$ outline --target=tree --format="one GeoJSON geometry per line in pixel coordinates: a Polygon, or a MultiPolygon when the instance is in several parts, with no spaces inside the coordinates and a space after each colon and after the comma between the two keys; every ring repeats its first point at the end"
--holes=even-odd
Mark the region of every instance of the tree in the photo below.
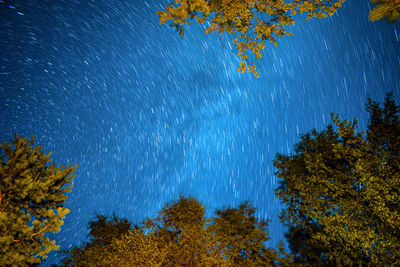
{"type": "Polygon", "coordinates": [[[257,77],[259,76],[253,61],[254,57],[257,59],[261,58],[261,52],[265,47],[265,42],[270,42],[276,46],[278,37],[292,35],[286,28],[295,23],[294,17],[297,13],[306,14],[308,20],[312,18],[324,18],[328,15],[333,15],[345,0],[296,0],[292,1],[276,0],[177,0],[176,3],[171,3],[167,6],[165,11],[158,11],[159,21],[161,25],[171,20],[171,25],[183,38],[184,34],[183,24],[189,25],[189,20],[196,19],[200,25],[208,21],[208,25],[205,29],[205,34],[216,32],[220,35],[224,33],[233,34],[234,38],[233,43],[238,51],[237,55],[241,60],[238,71],[252,73],[257,77]]]}
{"type": "Polygon", "coordinates": [[[387,94],[383,109],[375,102],[370,100],[367,106],[370,116],[368,130],[364,132],[356,132],[357,121],[350,123],[339,119],[337,115],[331,115],[335,126],[328,126],[326,130],[319,132],[315,130],[303,136],[293,156],[277,155],[274,164],[281,182],[275,194],[288,206],[281,215],[282,222],[291,226],[288,236],[290,245],[298,263],[316,263],[326,265],[361,265],[373,266],[385,264],[392,266],[400,265],[400,131],[399,108],[394,101],[391,94],[387,94]]]}
{"type": "Polygon", "coordinates": [[[101,230],[97,229],[102,225],[95,221],[90,223],[90,231],[91,241],[85,245],[82,249],[77,247],[67,252],[68,257],[62,261],[65,266],[113,265],[122,266],[140,266],[144,265],[159,266],[206,266],[221,265],[226,261],[218,254],[215,248],[216,242],[207,229],[206,225],[208,221],[205,217],[204,207],[196,199],[180,197],[179,201],[172,202],[165,205],[161,210],[155,219],[146,219],[141,225],[141,227],[135,226],[126,231],[127,227],[123,227],[124,231],[118,231],[115,229],[119,223],[126,220],[117,219],[104,221],[108,227],[101,227],[101,230]],[[93,237],[93,233],[101,233],[111,238],[108,243],[101,243],[95,241],[99,239],[93,237]]]}
{"type": "Polygon", "coordinates": [[[372,5],[373,4],[378,4],[370,11],[369,18],[372,22],[373,21],[384,19],[386,19],[387,22],[392,23],[397,20],[400,21],[400,0],[371,0],[372,5]]]}
{"type": "Polygon", "coordinates": [[[69,211],[64,205],[67,198],[66,193],[70,192],[72,186],[71,181],[75,175],[76,166],[56,167],[50,158],[51,153],[46,155],[39,146],[34,147],[34,137],[29,141],[19,137],[15,134],[14,138],[9,145],[5,141],[1,146],[0,191],[0,263],[7,265],[23,266],[40,263],[51,250],[58,249],[58,246],[44,235],[49,232],[55,233],[59,231],[65,216],[69,211]]]}
{"type": "Polygon", "coordinates": [[[264,242],[268,240],[267,228],[267,222],[256,219],[254,215],[255,210],[249,204],[243,204],[237,209],[230,208],[217,211],[217,218],[206,220],[204,206],[193,198],[185,198],[181,196],[179,200],[166,204],[155,219],[147,219],[139,226],[135,226],[126,232],[127,227],[123,227],[124,231],[113,230],[121,220],[106,219],[105,224],[110,227],[103,227],[99,232],[96,228],[103,224],[92,222],[88,225],[95,227],[90,229],[91,241],[81,248],[76,247],[68,252],[68,256],[63,262],[64,266],[89,266],[94,265],[109,266],[113,265],[120,266],[235,266],[258,266],[275,265],[275,261],[281,261],[275,250],[266,248],[264,242]],[[105,243],[95,242],[100,238],[92,238],[95,232],[112,238],[105,243]]]}
{"type": "Polygon", "coordinates": [[[166,255],[166,261],[168,266],[210,266],[223,264],[225,261],[216,249],[217,245],[217,240],[211,234],[207,226],[209,222],[205,217],[205,210],[203,205],[193,198],[185,198],[181,196],[179,200],[170,204],[166,204],[159,214],[158,218],[150,225],[154,226],[156,235],[159,236],[168,247],[166,255]]]}
{"type": "Polygon", "coordinates": [[[285,236],[288,242],[289,247],[294,256],[293,262],[296,266],[300,265],[301,266],[307,265],[314,266],[328,266],[332,265],[326,258],[325,253],[327,252],[321,243],[317,242],[313,239],[311,239],[311,235],[315,234],[320,232],[319,225],[311,223],[304,225],[290,226],[288,232],[285,236]]]}
{"type": "Polygon", "coordinates": [[[217,210],[216,213],[217,217],[213,221],[211,228],[218,240],[221,242],[218,247],[226,258],[229,260],[230,266],[272,266],[277,257],[276,251],[265,246],[265,242],[269,239],[267,227],[268,225],[268,221],[260,220],[255,217],[255,209],[247,203],[243,203],[238,209],[233,208],[229,208],[222,210],[217,210]]]}
{"type": "Polygon", "coordinates": [[[111,245],[115,240],[121,238],[132,230],[138,230],[138,226],[134,225],[127,220],[118,218],[115,214],[112,217],[108,217],[97,214],[95,219],[89,222],[89,233],[90,241],[86,243],[80,248],[76,246],[69,250],[64,250],[63,252],[66,256],[62,261],[63,266],[86,266],[101,265],[105,266],[109,263],[108,254],[112,253],[111,245]]]}

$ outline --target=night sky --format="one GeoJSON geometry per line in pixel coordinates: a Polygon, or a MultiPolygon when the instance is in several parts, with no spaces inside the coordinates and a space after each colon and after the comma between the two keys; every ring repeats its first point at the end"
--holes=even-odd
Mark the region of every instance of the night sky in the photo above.
{"type": "MultiPolygon", "coordinates": [[[[113,213],[139,223],[146,217],[154,217],[165,202],[177,199],[180,194],[194,196],[205,205],[210,216],[217,207],[236,206],[247,199],[257,210],[257,217],[271,220],[269,246],[275,247],[284,237],[284,230],[278,218],[282,206],[273,194],[278,182],[272,162],[277,153],[291,154],[301,134],[316,128],[320,130],[329,125],[331,112],[339,113],[342,118],[359,118],[359,130],[365,130],[368,118],[365,106],[368,96],[382,103],[386,92],[393,91],[396,98],[400,97],[400,23],[368,22],[369,0],[347,1],[337,14],[326,19],[307,21],[298,15],[296,25],[290,28],[294,35],[278,39],[278,48],[268,44],[257,64],[260,78],[236,72],[239,62],[229,36],[205,35],[202,26],[192,23],[183,40],[167,25],[160,26],[155,12],[164,8],[170,2],[157,0],[101,1],[14,1],[0,2],[0,142],[9,141],[15,133],[30,137],[35,134],[35,141],[46,153],[52,151],[55,164],[79,164],[73,186],[66,205],[71,211],[67,216],[60,232],[54,236],[61,250],[87,240],[87,222],[97,213],[109,215],[113,213]]],[[[44,265],[58,262],[57,253],[52,252],[44,265]]]]}

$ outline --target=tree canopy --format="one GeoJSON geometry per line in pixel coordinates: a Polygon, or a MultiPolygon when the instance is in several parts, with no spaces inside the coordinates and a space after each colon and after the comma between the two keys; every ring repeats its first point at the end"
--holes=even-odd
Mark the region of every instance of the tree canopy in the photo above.
{"type": "Polygon", "coordinates": [[[65,216],[69,211],[64,205],[67,198],[66,193],[70,192],[72,186],[71,181],[73,179],[76,166],[56,167],[50,158],[51,153],[46,155],[39,146],[34,147],[34,136],[29,141],[16,135],[9,145],[5,141],[0,148],[1,163],[0,174],[0,262],[5,265],[22,266],[40,263],[51,250],[58,249],[58,246],[44,234],[50,232],[55,233],[59,231],[65,216]]]}
{"type": "Polygon", "coordinates": [[[277,258],[276,250],[266,248],[265,243],[269,238],[267,229],[268,221],[260,220],[255,217],[255,209],[247,203],[243,203],[237,208],[229,208],[222,210],[216,210],[217,215],[210,228],[220,242],[218,247],[224,257],[231,263],[230,266],[272,266],[277,258]]]}
{"type": "Polygon", "coordinates": [[[238,51],[237,55],[241,61],[237,71],[252,73],[257,77],[259,77],[253,58],[258,59],[262,57],[261,53],[268,41],[277,47],[277,38],[284,36],[293,35],[286,27],[295,24],[294,16],[299,13],[306,15],[307,20],[314,18],[324,18],[335,13],[346,0],[291,0],[287,1],[281,0],[176,0],[176,3],[171,3],[167,6],[165,11],[158,11],[159,21],[161,25],[170,20],[170,24],[183,38],[184,34],[184,25],[189,25],[189,22],[194,19],[201,24],[207,22],[205,33],[211,33],[216,32],[220,35],[224,33],[232,34],[234,37],[232,42],[238,51]]]}
{"type": "Polygon", "coordinates": [[[377,5],[370,11],[369,18],[372,22],[373,21],[384,19],[390,23],[392,23],[397,20],[400,21],[400,0],[371,0],[371,3],[377,5]]]}
{"type": "Polygon", "coordinates": [[[113,216],[109,218],[102,215],[98,215],[88,224],[90,241],[86,243],[80,248],[75,246],[68,251],[64,250],[63,253],[69,255],[62,260],[62,264],[65,266],[90,266],[104,264],[107,262],[107,258],[103,259],[102,257],[107,257],[104,255],[111,255],[112,250],[110,248],[114,241],[114,239],[121,239],[124,235],[128,234],[130,230],[137,230],[137,226],[133,225],[127,219],[119,219],[114,213],[113,216]]]}
{"type": "Polygon", "coordinates": [[[91,240],[80,248],[76,247],[66,252],[67,256],[63,261],[64,266],[108,266],[112,265],[121,266],[141,266],[146,265],[157,266],[273,266],[288,259],[279,258],[276,250],[265,247],[265,243],[268,239],[267,221],[260,221],[255,216],[255,209],[247,203],[242,204],[238,209],[228,208],[216,211],[217,217],[208,219],[205,216],[205,210],[203,205],[193,198],[186,198],[181,196],[179,200],[166,204],[155,219],[147,219],[139,226],[129,223],[126,219],[110,218],[99,216],[89,224],[91,240]],[[107,242],[98,242],[101,240],[107,240],[107,242]]]}
{"type": "Polygon", "coordinates": [[[281,179],[280,186],[276,191],[277,195],[287,206],[281,217],[282,221],[291,228],[287,236],[292,251],[296,256],[295,262],[305,264],[343,265],[347,266],[358,265],[375,266],[385,264],[392,266],[400,265],[400,131],[399,108],[390,94],[386,97],[383,109],[374,101],[369,100],[367,106],[370,116],[368,130],[363,133],[356,130],[357,120],[352,123],[342,120],[336,115],[332,115],[333,125],[320,132],[315,130],[303,136],[293,155],[278,155],[273,163],[278,168],[277,175],[281,179]]]}

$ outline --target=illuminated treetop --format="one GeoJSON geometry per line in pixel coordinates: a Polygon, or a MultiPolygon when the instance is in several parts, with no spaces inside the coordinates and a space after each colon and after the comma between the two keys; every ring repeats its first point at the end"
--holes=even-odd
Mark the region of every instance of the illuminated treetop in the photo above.
{"type": "Polygon", "coordinates": [[[287,26],[295,24],[294,16],[299,13],[307,15],[307,20],[314,18],[324,18],[328,15],[333,15],[345,0],[291,0],[287,1],[281,0],[176,0],[176,3],[171,3],[167,6],[165,11],[157,11],[161,24],[171,21],[171,25],[183,38],[184,32],[184,24],[189,25],[189,20],[196,19],[199,24],[206,23],[205,33],[211,33],[216,31],[220,35],[223,33],[233,34],[234,36],[232,43],[236,45],[237,55],[241,60],[238,71],[252,73],[257,77],[259,76],[253,61],[254,58],[258,59],[262,57],[261,52],[265,47],[267,41],[276,46],[278,37],[279,37],[293,34],[287,30],[287,26]]]}

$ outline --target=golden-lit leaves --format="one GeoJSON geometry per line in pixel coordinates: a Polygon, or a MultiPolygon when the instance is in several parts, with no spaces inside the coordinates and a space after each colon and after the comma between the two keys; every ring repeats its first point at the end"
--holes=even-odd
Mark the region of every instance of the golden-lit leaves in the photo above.
{"type": "Polygon", "coordinates": [[[157,14],[161,25],[171,20],[171,25],[183,38],[184,32],[183,25],[189,25],[189,20],[196,19],[199,24],[203,24],[208,17],[210,23],[205,29],[206,34],[216,32],[220,35],[224,33],[233,34],[238,34],[233,42],[236,46],[241,61],[237,71],[244,73],[252,73],[258,79],[259,75],[254,63],[251,59],[258,59],[262,57],[261,52],[265,47],[265,43],[269,42],[277,46],[276,38],[293,35],[285,27],[295,24],[294,16],[298,13],[303,13],[307,14],[307,19],[316,18],[324,18],[328,15],[333,15],[345,0],[295,0],[286,2],[282,0],[199,0],[177,0],[176,3],[172,3],[167,6],[165,11],[158,11],[157,14]]]}
{"type": "Polygon", "coordinates": [[[0,262],[6,265],[18,266],[29,265],[39,263],[51,250],[55,250],[59,247],[44,234],[50,232],[55,233],[59,231],[65,216],[70,210],[63,206],[67,197],[65,193],[69,192],[72,185],[71,180],[73,179],[76,166],[56,167],[50,158],[51,153],[45,155],[40,146],[34,147],[34,137],[30,141],[15,134],[14,138],[9,145],[5,141],[0,147],[1,160],[0,171],[0,231],[3,235],[0,239],[0,262]]]}
{"type": "Polygon", "coordinates": [[[400,0],[371,0],[372,5],[373,4],[378,4],[370,11],[369,18],[372,22],[373,21],[384,19],[385,19],[390,23],[395,22],[393,21],[399,20],[400,22],[400,0]]]}
{"type": "Polygon", "coordinates": [[[75,247],[65,252],[67,257],[62,260],[63,266],[272,266],[275,261],[289,264],[291,259],[281,247],[279,250],[279,256],[275,249],[269,249],[264,244],[268,240],[267,221],[256,219],[255,210],[247,202],[236,208],[228,208],[216,211],[217,216],[213,219],[206,219],[203,205],[193,198],[180,197],[180,200],[165,204],[155,219],[147,219],[139,226],[133,225],[124,219],[100,217],[89,223],[91,240],[81,248],[75,247]]]}
{"type": "MultiPolygon", "coordinates": [[[[276,192],[278,196],[287,206],[281,217],[284,222],[305,231],[308,235],[301,248],[305,253],[311,253],[302,257],[308,257],[312,254],[310,250],[318,251],[322,248],[324,258],[335,265],[349,266],[359,264],[361,260],[373,265],[385,264],[396,267],[400,262],[396,255],[400,255],[400,240],[397,234],[400,230],[400,122],[398,114],[400,109],[389,96],[385,100],[385,108],[380,108],[375,102],[370,102],[368,109],[371,113],[370,124],[366,132],[356,132],[356,120],[352,123],[346,120],[342,120],[336,115],[331,116],[335,126],[328,126],[326,130],[319,132],[315,131],[302,137],[302,141],[297,145],[296,154],[291,156],[278,155],[274,163],[278,170],[278,177],[283,179],[280,187],[276,192]]],[[[317,261],[321,260],[317,254],[317,261]]]]}

